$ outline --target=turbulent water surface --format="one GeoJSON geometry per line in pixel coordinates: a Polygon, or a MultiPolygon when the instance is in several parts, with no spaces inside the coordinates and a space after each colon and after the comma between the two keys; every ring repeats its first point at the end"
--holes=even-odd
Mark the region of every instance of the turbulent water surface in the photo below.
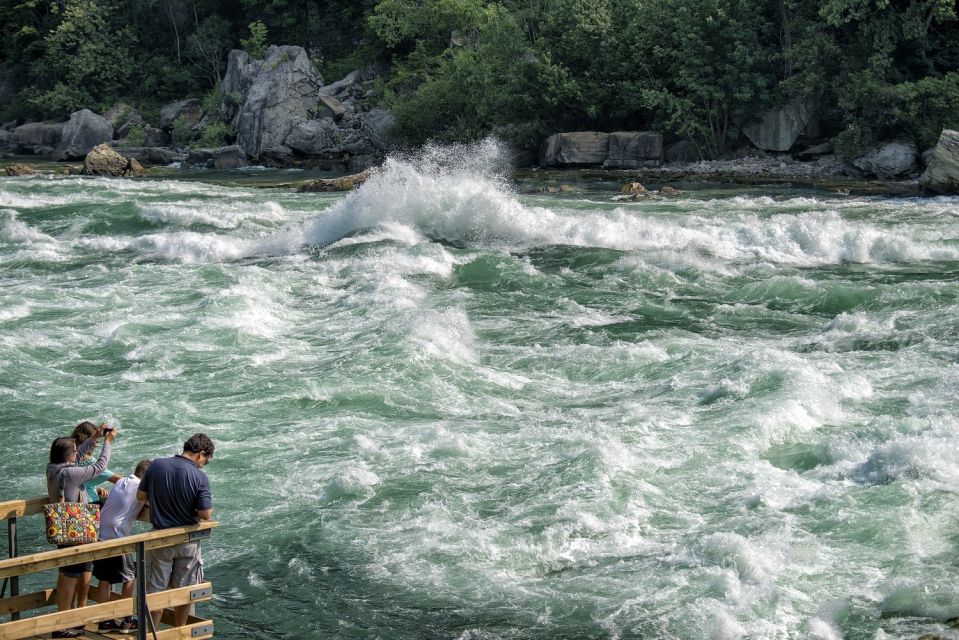
{"type": "MultiPolygon", "coordinates": [[[[137,181],[64,177],[0,178],[0,432],[6,445],[0,499],[38,495],[50,441],[82,418],[114,420],[122,430],[111,468],[126,473],[143,456],[170,455],[193,431],[207,431],[219,447],[209,471],[220,528],[204,549],[216,600],[205,606],[222,638],[914,638],[926,632],[959,638],[945,621],[959,614],[959,198],[865,198],[810,191],[699,189],[675,198],[614,203],[615,183],[578,183],[574,193],[544,194],[500,178],[495,144],[391,160],[375,178],[347,197],[169,178],[137,181]]],[[[25,551],[45,548],[38,523],[26,522],[22,532],[25,551]]]]}

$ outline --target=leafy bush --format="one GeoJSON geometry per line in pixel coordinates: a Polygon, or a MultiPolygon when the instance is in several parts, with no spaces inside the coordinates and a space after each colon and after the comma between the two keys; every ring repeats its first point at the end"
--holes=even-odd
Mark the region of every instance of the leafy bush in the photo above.
{"type": "Polygon", "coordinates": [[[173,123],[172,136],[174,146],[181,148],[189,146],[196,138],[196,134],[191,123],[186,119],[182,117],[178,117],[173,123]]]}
{"type": "Polygon", "coordinates": [[[200,138],[194,142],[192,146],[199,148],[212,148],[224,146],[232,143],[235,138],[235,131],[226,123],[218,120],[211,123],[204,129],[200,138]]]}
{"type": "Polygon", "coordinates": [[[267,46],[267,38],[268,30],[265,24],[260,20],[256,20],[248,25],[250,35],[248,38],[240,40],[241,45],[248,54],[254,59],[264,59],[267,46]]]}
{"type": "Polygon", "coordinates": [[[144,145],[146,141],[146,134],[143,126],[138,124],[133,124],[129,129],[126,137],[127,143],[130,146],[138,147],[144,145]]]}

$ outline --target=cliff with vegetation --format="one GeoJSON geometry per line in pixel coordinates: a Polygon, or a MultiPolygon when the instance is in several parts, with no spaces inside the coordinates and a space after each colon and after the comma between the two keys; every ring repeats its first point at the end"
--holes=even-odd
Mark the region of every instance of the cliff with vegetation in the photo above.
{"type": "MultiPolygon", "coordinates": [[[[140,0],[19,0],[0,4],[0,120],[11,127],[37,121],[63,121],[83,108],[102,115],[121,102],[137,121],[112,122],[141,146],[163,131],[161,106],[192,98],[196,119],[186,114],[165,122],[172,146],[215,147],[237,143],[245,152],[289,149],[291,131],[267,143],[250,137],[253,129],[227,73],[232,49],[243,49],[243,65],[264,64],[270,44],[300,47],[307,59],[296,61],[303,76],[337,80],[355,72],[348,97],[356,113],[389,112],[396,140],[409,144],[471,140],[495,134],[536,158],[545,139],[562,131],[656,131],[666,146],[684,142],[687,155],[717,159],[742,146],[775,152],[826,142],[851,161],[883,141],[904,143],[921,152],[932,147],[943,129],[959,129],[959,21],[952,0],[538,0],[140,0]]],[[[310,148],[317,136],[345,139],[323,116],[341,122],[334,94],[327,113],[303,112],[295,142],[310,148]]],[[[365,149],[372,148],[361,123],[352,125],[365,149]]]]}

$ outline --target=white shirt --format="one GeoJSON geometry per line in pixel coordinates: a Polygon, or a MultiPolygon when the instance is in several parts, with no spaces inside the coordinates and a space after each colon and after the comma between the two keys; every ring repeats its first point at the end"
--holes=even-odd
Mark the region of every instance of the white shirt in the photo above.
{"type": "Polygon", "coordinates": [[[134,475],[130,475],[120,479],[109,493],[101,510],[100,540],[108,540],[128,536],[141,509],[145,503],[137,500],[136,494],[141,480],[134,475]]]}

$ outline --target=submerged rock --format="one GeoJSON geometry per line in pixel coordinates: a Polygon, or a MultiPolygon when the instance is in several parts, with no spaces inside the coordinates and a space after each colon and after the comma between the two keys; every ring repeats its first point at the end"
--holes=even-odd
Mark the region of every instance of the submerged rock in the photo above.
{"type": "Polygon", "coordinates": [[[347,191],[355,188],[364,183],[371,175],[371,171],[367,170],[360,173],[336,178],[324,179],[320,179],[312,182],[299,188],[297,192],[326,192],[347,191]]]}
{"type": "Polygon", "coordinates": [[[5,167],[5,176],[22,176],[35,174],[37,172],[32,165],[20,163],[12,164],[5,167]]]}
{"type": "Polygon", "coordinates": [[[621,186],[619,193],[622,195],[643,195],[648,193],[648,190],[639,182],[632,182],[621,186]]]}

